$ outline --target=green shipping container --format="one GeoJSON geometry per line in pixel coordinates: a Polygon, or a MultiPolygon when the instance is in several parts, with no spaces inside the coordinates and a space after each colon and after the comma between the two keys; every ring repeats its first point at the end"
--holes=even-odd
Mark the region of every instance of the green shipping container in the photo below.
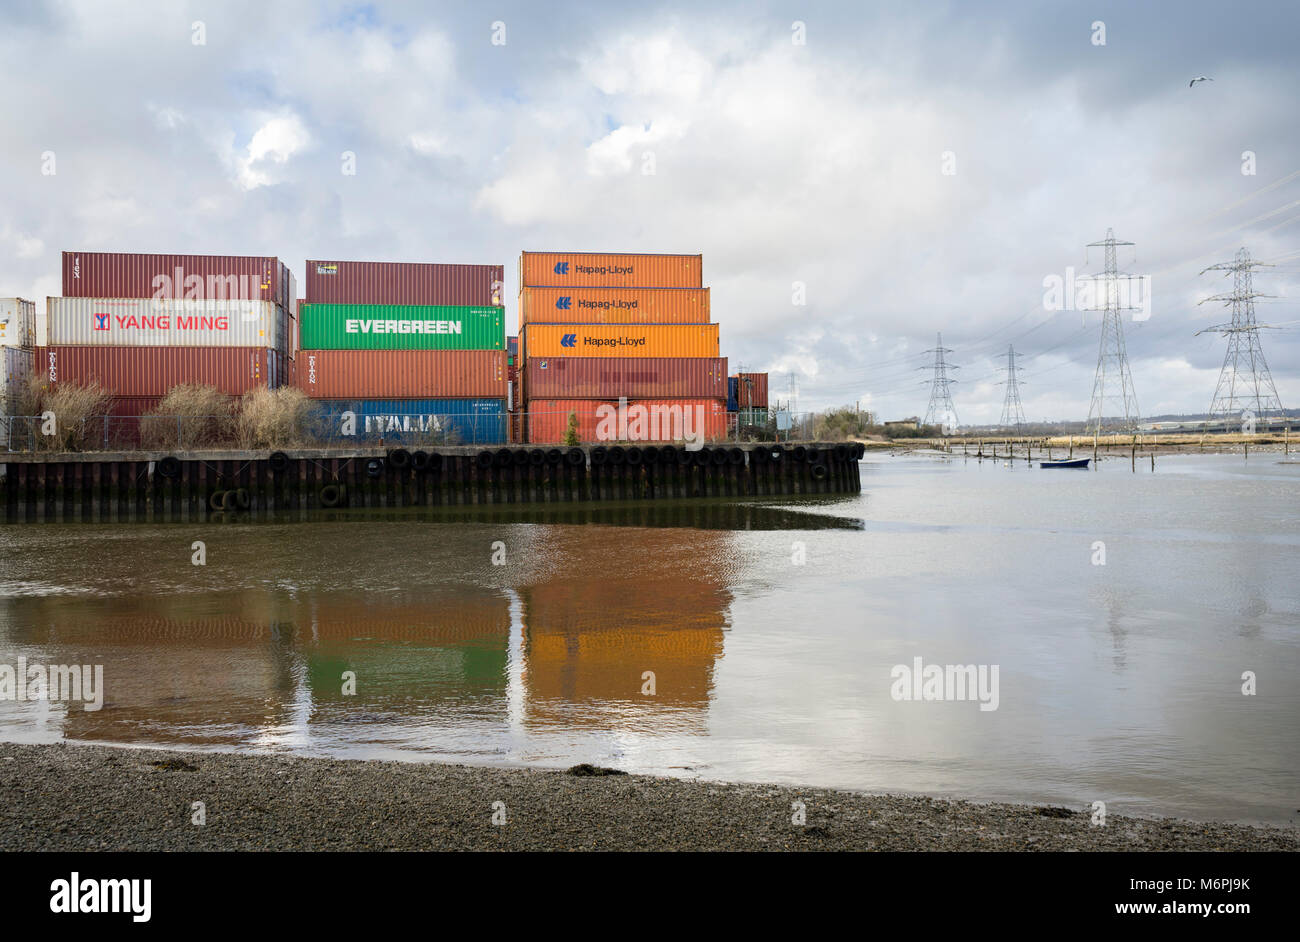
{"type": "Polygon", "coordinates": [[[299,316],[300,349],[414,350],[470,350],[505,349],[504,307],[306,303],[302,305],[299,316]]]}

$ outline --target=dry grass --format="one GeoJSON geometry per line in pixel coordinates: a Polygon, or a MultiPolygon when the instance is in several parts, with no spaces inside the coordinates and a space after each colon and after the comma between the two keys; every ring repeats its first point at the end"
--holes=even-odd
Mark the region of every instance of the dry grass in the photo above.
{"type": "Polygon", "coordinates": [[[238,444],[244,448],[274,448],[292,446],[302,442],[312,406],[311,402],[301,390],[289,386],[274,390],[259,388],[250,391],[242,397],[236,422],[238,444]]]}
{"type": "Polygon", "coordinates": [[[228,444],[235,438],[235,422],[231,398],[212,387],[192,384],[183,384],[170,390],[160,401],[156,409],[141,419],[140,433],[142,446],[146,448],[193,448],[214,447],[228,444]]]}
{"type": "Polygon", "coordinates": [[[44,386],[39,395],[38,408],[30,414],[41,417],[37,427],[40,434],[35,436],[36,449],[50,451],[84,451],[102,447],[104,432],[103,417],[106,413],[111,394],[98,384],[82,385],[64,383],[52,390],[44,386]]]}

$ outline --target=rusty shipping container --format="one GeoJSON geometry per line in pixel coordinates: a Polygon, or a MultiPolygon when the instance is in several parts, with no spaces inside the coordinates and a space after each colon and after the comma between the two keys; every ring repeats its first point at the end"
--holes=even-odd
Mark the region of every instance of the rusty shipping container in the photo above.
{"type": "Polygon", "coordinates": [[[717,324],[695,325],[633,325],[567,324],[559,325],[529,324],[521,327],[522,362],[526,365],[531,357],[588,357],[621,358],[696,357],[715,358],[719,357],[719,328],[717,324]]]}
{"type": "Polygon", "coordinates": [[[523,389],[528,398],[547,399],[688,398],[725,399],[727,383],[727,358],[658,358],[534,357],[529,360],[524,370],[523,389]]]}
{"type": "Polygon", "coordinates": [[[162,300],[149,298],[47,297],[44,345],[268,347],[283,351],[287,350],[289,318],[284,308],[269,302],[232,300],[162,300]]]}
{"type": "Polygon", "coordinates": [[[51,346],[37,348],[34,369],[52,385],[67,383],[82,385],[98,384],[117,397],[158,397],[183,382],[211,386],[228,395],[240,395],[257,386],[275,388],[284,384],[288,361],[278,351],[240,347],[123,347],[51,346]]]}
{"type": "Polygon", "coordinates": [[[703,288],[702,255],[625,254],[535,252],[521,252],[520,263],[520,287],[548,286],[703,288]]]}
{"type": "Polygon", "coordinates": [[[212,300],[232,299],[269,301],[289,310],[296,295],[296,279],[286,264],[271,256],[185,255],[64,251],[62,255],[62,294],[66,297],[205,299],[212,300]]]}
{"type": "Polygon", "coordinates": [[[767,373],[743,372],[737,374],[737,397],[739,409],[766,409],[768,405],[768,397],[769,385],[767,373]]]}
{"type": "Polygon", "coordinates": [[[306,301],[312,303],[410,305],[503,306],[504,265],[374,262],[307,260],[306,301]]]}
{"type": "Polygon", "coordinates": [[[578,439],[585,443],[622,441],[671,442],[699,437],[708,442],[725,438],[727,427],[726,401],[715,399],[694,399],[661,398],[628,401],[625,409],[621,410],[619,401],[529,399],[525,408],[528,441],[533,444],[549,444],[563,442],[566,436],[570,414],[576,415],[578,439]]]}
{"type": "Polygon", "coordinates": [[[704,324],[710,322],[709,288],[636,288],[526,287],[521,290],[519,300],[519,323],[666,324],[704,324]]]}
{"type": "Polygon", "coordinates": [[[507,398],[504,350],[462,351],[424,350],[303,350],[296,359],[299,386],[309,397],[324,399],[352,399],[507,398]]]}

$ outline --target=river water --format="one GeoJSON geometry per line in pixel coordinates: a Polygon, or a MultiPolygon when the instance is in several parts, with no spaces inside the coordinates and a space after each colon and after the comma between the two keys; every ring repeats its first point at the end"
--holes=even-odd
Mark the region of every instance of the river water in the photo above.
{"type": "Polygon", "coordinates": [[[645,773],[1056,804],[1126,813],[1283,824],[1300,820],[1300,466],[1262,455],[1161,457],[1154,473],[1117,459],[1080,473],[953,457],[867,457],[860,497],[809,502],[633,505],[608,509],[342,514],[313,522],[0,526],[0,663],[103,665],[104,706],[0,700],[0,739],[28,742],[83,741],[364,758],[564,767],[583,761],[645,773]],[[963,699],[904,699],[898,668],[912,666],[975,665],[988,682],[963,699]],[[204,543],[206,565],[194,565],[195,540],[204,543]]]}

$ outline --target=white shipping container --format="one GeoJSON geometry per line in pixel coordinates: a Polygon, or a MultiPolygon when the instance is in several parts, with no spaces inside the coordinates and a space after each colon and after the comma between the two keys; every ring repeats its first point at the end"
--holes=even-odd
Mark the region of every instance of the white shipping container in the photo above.
{"type": "Polygon", "coordinates": [[[287,339],[287,315],[284,309],[268,301],[233,300],[155,299],[49,297],[47,301],[46,335],[41,345],[270,347],[284,352],[287,339]]]}
{"type": "Polygon", "coordinates": [[[34,353],[33,349],[13,346],[0,347],[0,400],[8,400],[18,395],[23,384],[31,374],[33,369],[34,353]]]}
{"type": "Polygon", "coordinates": [[[0,346],[32,347],[36,345],[36,307],[34,303],[21,298],[0,298],[0,346]]]}

